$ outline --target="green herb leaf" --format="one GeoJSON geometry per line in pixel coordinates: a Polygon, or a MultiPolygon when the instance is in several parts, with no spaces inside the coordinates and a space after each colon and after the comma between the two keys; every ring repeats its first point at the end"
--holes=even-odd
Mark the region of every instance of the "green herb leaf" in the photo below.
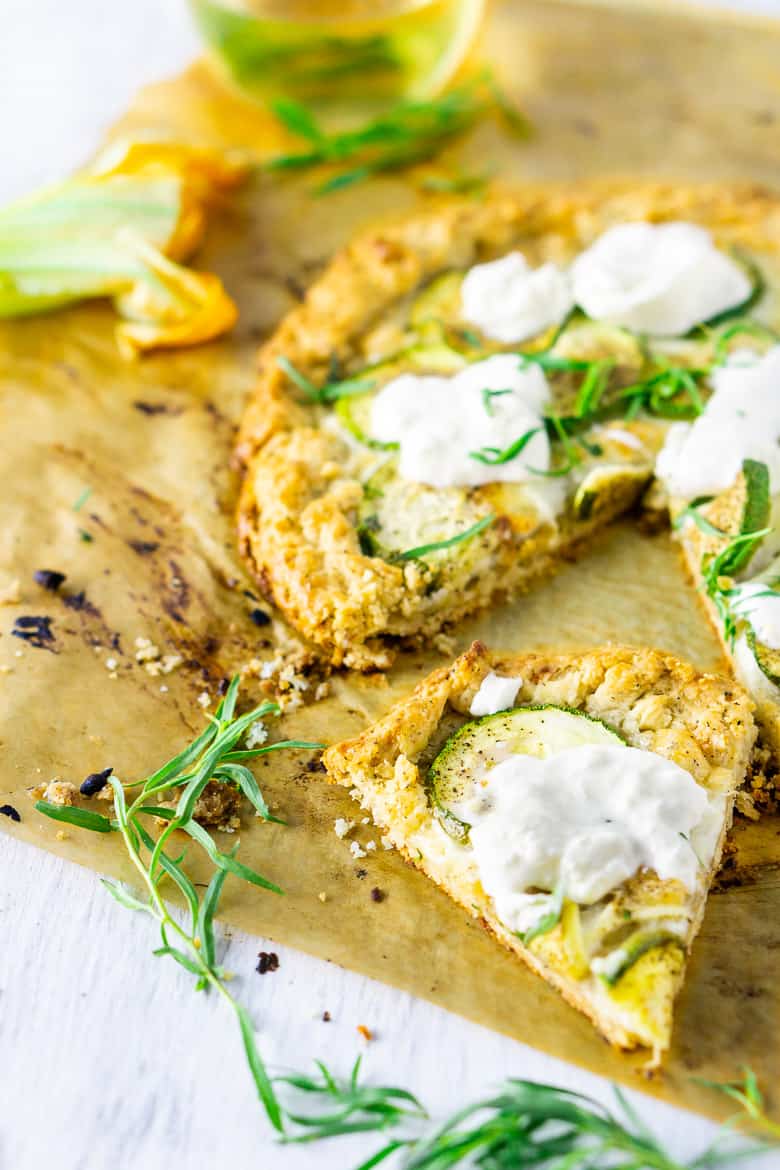
{"type": "Polygon", "coordinates": [[[258,1094],[269,1120],[274,1128],[281,1133],[284,1128],[280,1106],[256,1044],[255,1031],[251,1020],[244,1006],[234,1000],[235,1011],[238,1017],[242,1039],[247,1060],[258,1094]]]}
{"type": "Polygon", "coordinates": [[[99,880],[117,902],[126,908],[138,911],[152,912],[149,903],[142,900],[124,886],[119,883],[107,878],[101,877],[99,880]]]}
{"type": "Polygon", "coordinates": [[[323,134],[312,112],[300,103],[288,98],[280,97],[271,102],[271,110],[290,132],[317,144],[323,141],[323,134]]]}
{"type": "Polygon", "coordinates": [[[53,819],[80,828],[102,833],[110,833],[114,827],[111,821],[106,817],[86,809],[58,804],[38,799],[35,803],[36,810],[53,819]]]}
{"type": "Polygon", "coordinates": [[[394,559],[401,562],[422,558],[433,552],[440,551],[457,545],[471,539],[494,523],[496,517],[493,513],[477,522],[462,532],[445,540],[434,542],[395,554],[394,559]]]}
{"type": "Polygon", "coordinates": [[[495,465],[504,464],[516,458],[525,448],[534,436],[544,430],[544,426],[538,426],[530,429],[503,450],[491,447],[483,447],[477,452],[470,452],[468,457],[487,465],[495,465]]]}
{"type": "Polygon", "coordinates": [[[691,521],[705,534],[717,537],[728,536],[725,532],[712,524],[700,513],[699,509],[712,501],[714,496],[706,495],[695,498],[674,517],[672,524],[673,529],[680,529],[687,521],[691,521]]]}
{"type": "Polygon", "coordinates": [[[301,171],[328,165],[335,168],[332,174],[315,188],[315,193],[322,195],[345,189],[374,175],[405,168],[433,158],[450,142],[476,124],[485,115],[497,113],[515,133],[527,136],[528,124],[486,72],[428,101],[408,101],[354,129],[327,134],[322,132],[310,111],[297,103],[286,102],[275,108],[276,114],[288,129],[307,140],[307,149],[274,157],[266,165],[270,171],[301,171]]]}

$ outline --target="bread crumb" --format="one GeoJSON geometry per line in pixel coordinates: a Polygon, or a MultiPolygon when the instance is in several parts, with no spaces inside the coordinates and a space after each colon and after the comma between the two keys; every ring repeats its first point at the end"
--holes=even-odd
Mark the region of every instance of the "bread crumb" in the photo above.
{"type": "Polygon", "coordinates": [[[60,829],[55,834],[57,840],[62,841],[69,839],[68,834],[64,831],[60,829]]]}
{"type": "Polygon", "coordinates": [[[36,786],[29,791],[35,799],[40,799],[54,804],[71,806],[76,804],[76,799],[79,793],[77,786],[70,782],[55,778],[50,781],[36,786]]]}
{"type": "Polygon", "coordinates": [[[355,826],[355,822],[339,817],[334,822],[334,830],[336,835],[339,839],[343,839],[355,826]]]}
{"type": "Polygon", "coordinates": [[[331,694],[331,684],[327,681],[323,681],[315,688],[314,697],[315,701],[320,701],[331,694]]]}
{"type": "Polygon", "coordinates": [[[160,693],[168,693],[169,689],[168,685],[162,684],[159,688],[160,693]]]}
{"type": "Polygon", "coordinates": [[[324,891],[317,894],[318,898],[320,902],[325,903],[327,900],[327,895],[324,891]]]}
{"type": "Polygon", "coordinates": [[[200,706],[205,709],[210,705],[211,701],[210,694],[205,690],[198,695],[197,701],[200,706]]]}
{"type": "Polygon", "coordinates": [[[355,860],[360,859],[366,856],[366,852],[357,841],[352,841],[350,844],[350,853],[355,860]]]}
{"type": "Polygon", "coordinates": [[[105,660],[105,664],[106,668],[110,671],[115,671],[118,665],[118,661],[115,657],[110,657],[105,660]]]}
{"type": "Polygon", "coordinates": [[[376,851],[376,842],[372,840],[367,843],[365,847],[366,851],[376,851]]]}
{"type": "Polygon", "coordinates": [[[250,725],[245,736],[245,745],[249,750],[262,745],[268,740],[268,731],[262,719],[259,719],[250,725]]]}
{"type": "Polygon", "coordinates": [[[166,675],[178,667],[183,661],[182,655],[174,653],[162,655],[158,646],[148,638],[138,636],[135,640],[136,651],[135,655],[136,661],[142,664],[147,672],[152,676],[166,675]]]}

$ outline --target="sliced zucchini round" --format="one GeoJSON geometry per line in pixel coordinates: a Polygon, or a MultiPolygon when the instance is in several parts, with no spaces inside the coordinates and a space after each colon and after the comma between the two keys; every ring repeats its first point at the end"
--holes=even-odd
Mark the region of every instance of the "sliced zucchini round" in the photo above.
{"type": "Polygon", "coordinates": [[[395,443],[385,443],[371,437],[370,433],[371,425],[371,411],[375,395],[370,393],[365,395],[345,397],[337,401],[335,409],[340,422],[349,433],[362,444],[373,449],[384,450],[398,450],[399,444],[395,443]]]}
{"type": "Polygon", "coordinates": [[[612,987],[646,954],[652,949],[672,944],[683,947],[679,936],[661,927],[649,927],[636,931],[619,947],[602,959],[600,965],[593,959],[593,968],[608,986],[612,987]]]}
{"type": "Polygon", "coordinates": [[[460,352],[443,343],[412,346],[362,371],[360,375],[373,383],[374,389],[363,394],[346,396],[337,400],[335,407],[338,418],[349,433],[361,443],[374,449],[397,450],[398,444],[381,442],[371,437],[371,410],[374,399],[381,386],[405,372],[412,372],[416,374],[455,374],[467,364],[466,359],[460,352]]]}
{"type": "Polygon", "coordinates": [[[780,650],[768,646],[758,640],[753,629],[749,628],[747,632],[747,640],[757,665],[764,676],[774,685],[780,687],[780,650]]]}
{"type": "Polygon", "coordinates": [[[600,359],[610,359],[619,367],[641,369],[646,359],[641,338],[626,328],[601,322],[596,322],[584,317],[579,317],[571,321],[556,341],[552,352],[563,357],[593,361],[600,359]]]}
{"type": "Polygon", "coordinates": [[[418,329],[431,321],[450,323],[460,319],[461,289],[464,273],[455,271],[450,271],[435,277],[417,296],[412,307],[410,318],[412,325],[418,329]]]}
{"type": "Polygon", "coordinates": [[[730,536],[719,539],[712,550],[718,557],[718,572],[720,576],[733,577],[745,570],[766,538],[760,536],[734,545],[734,537],[761,531],[766,528],[771,510],[769,475],[766,464],[747,458],[742,465],[741,473],[731,488],[712,501],[704,514],[709,522],[730,536]]]}
{"type": "Polygon", "coordinates": [[[458,840],[465,841],[470,826],[455,815],[451,808],[467,796],[473,783],[502,760],[513,754],[524,754],[544,759],[566,749],[587,744],[624,744],[622,737],[604,723],[576,709],[552,705],[537,705],[517,708],[468,722],[449,738],[432,763],[427,780],[430,800],[445,830],[458,840]]]}
{"type": "MultiPolygon", "coordinates": [[[[453,540],[484,520],[490,514],[486,505],[475,492],[460,488],[439,489],[405,479],[398,474],[396,459],[391,457],[363,484],[363,497],[358,509],[358,533],[364,553],[393,561],[405,558],[410,551],[453,540]]],[[[480,555],[481,541],[476,533],[474,538],[453,543],[451,547],[431,551],[431,565],[438,573],[455,563],[475,567],[480,555]]]]}
{"type": "Polygon", "coordinates": [[[609,465],[595,466],[588,472],[573,497],[572,508],[576,518],[584,521],[598,516],[606,512],[613,514],[624,511],[633,504],[651,477],[650,469],[625,465],[609,465]]]}

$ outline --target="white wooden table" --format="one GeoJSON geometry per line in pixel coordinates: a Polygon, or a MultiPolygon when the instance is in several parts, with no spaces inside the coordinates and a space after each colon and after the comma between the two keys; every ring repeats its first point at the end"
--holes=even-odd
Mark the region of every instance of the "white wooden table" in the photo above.
{"type": "MultiPolygon", "coordinates": [[[[116,906],[92,874],[1,835],[0,840],[0,1170],[149,1170],[176,1165],[192,1170],[268,1170],[346,1170],[375,1146],[360,1139],[309,1148],[277,1148],[255,1100],[234,1023],[216,1001],[194,993],[191,978],[170,963],[150,957],[156,939],[147,921],[116,906]]],[[[412,1088],[438,1116],[478,1096],[508,1074],[546,1080],[610,1100],[606,1082],[394,990],[305,955],[246,936],[231,937],[224,963],[241,978],[236,985],[256,1020],[266,1060],[279,1067],[304,1068],[318,1055],[344,1073],[362,1047],[367,1076],[412,1088]],[[260,977],[253,969],[261,949],[277,951],[280,969],[260,977]],[[376,1038],[367,1046],[356,1033],[357,1024],[367,1024],[376,1038]]],[[[102,129],[123,109],[136,86],[180,69],[198,49],[182,0],[67,0],[3,0],[0,22],[0,201],[64,173],[90,154],[102,129]]],[[[641,1113],[680,1158],[703,1148],[714,1127],[693,1116],[633,1094],[641,1113]]],[[[780,0],[754,0],[741,6],[780,14],[780,0]]]]}

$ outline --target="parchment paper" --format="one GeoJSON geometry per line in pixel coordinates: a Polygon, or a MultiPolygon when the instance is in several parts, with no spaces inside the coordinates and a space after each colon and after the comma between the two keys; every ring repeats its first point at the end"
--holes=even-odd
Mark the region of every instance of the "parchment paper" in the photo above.
{"type": "MultiPolygon", "coordinates": [[[[130,878],[117,840],[58,828],[35,813],[26,788],[57,776],[75,781],[110,764],[123,779],[138,778],[177,750],[203,722],[195,697],[252,657],[273,658],[275,633],[252,624],[246,580],[235,558],[232,516],[236,483],[228,467],[234,425],[251,382],[254,349],[338,245],[359,225],[420,199],[409,179],[389,178],[317,201],[309,194],[309,180],[255,179],[217,220],[197,263],[218,272],[240,305],[240,323],[230,340],[124,365],[115,351],[111,310],[96,304],[0,327],[3,404],[0,450],[0,550],[4,579],[21,581],[22,602],[0,608],[0,685],[2,696],[0,800],[18,807],[21,824],[0,818],[3,830],[92,868],[130,878]],[[184,656],[185,663],[169,676],[152,678],[134,660],[136,636],[184,656]],[[53,649],[35,649],[10,635],[14,619],[22,613],[51,616],[53,649]],[[31,581],[38,568],[61,569],[68,577],[59,595],[46,593],[31,581]],[[92,492],[78,512],[72,506],[87,486],[92,492]]],[[[770,1093],[780,1080],[780,997],[776,956],[780,945],[780,824],[770,821],[736,826],[737,864],[729,887],[714,891],[678,1007],[674,1046],[662,1076],[644,1080],[637,1059],[613,1053],[582,1018],[474,925],[427,880],[381,849],[356,864],[333,832],[334,817],[356,815],[348,796],[304,769],[305,756],[278,755],[258,770],[266,793],[290,826],[263,825],[247,815],[241,831],[245,859],[286,888],[284,899],[228,881],[223,916],[236,924],[391,983],[597,1072],[714,1116],[730,1112],[728,1103],[692,1082],[691,1074],[722,1080],[750,1064],[770,1093]],[[368,896],[374,884],[388,893],[380,905],[368,896]]],[[[780,185],[780,26],[711,21],[698,14],[614,10],[540,2],[497,7],[486,43],[506,86],[518,96],[538,129],[534,141],[520,145],[489,124],[451,154],[467,169],[492,163],[503,177],[522,179],[630,172],[696,179],[749,178],[780,185]]],[[[711,669],[721,658],[667,536],[643,537],[624,524],[613,529],[586,560],[561,572],[548,586],[459,630],[458,650],[476,636],[506,649],[593,644],[609,639],[658,644],[711,669]]],[[[143,92],[115,132],[160,132],[192,140],[277,149],[278,134],[263,115],[223,92],[198,65],[181,78],[143,92]]],[[[337,680],[332,697],[286,718],[283,734],[332,741],[357,731],[441,659],[430,654],[404,656],[389,676],[337,680]]]]}

